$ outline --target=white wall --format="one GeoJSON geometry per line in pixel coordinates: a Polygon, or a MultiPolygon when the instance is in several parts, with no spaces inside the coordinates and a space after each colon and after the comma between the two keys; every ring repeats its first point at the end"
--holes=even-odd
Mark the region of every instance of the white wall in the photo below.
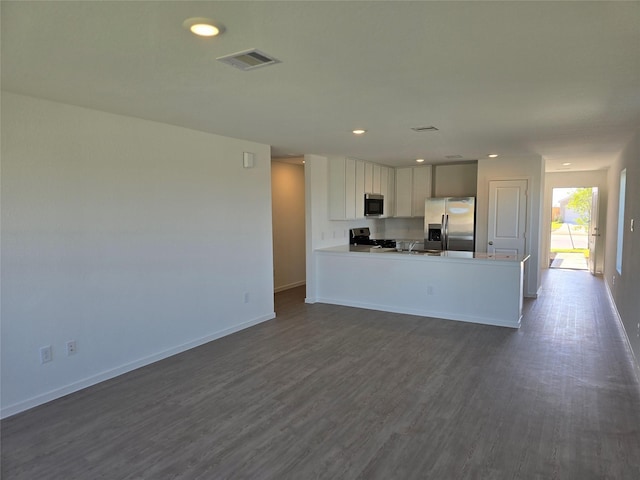
{"type": "Polygon", "coordinates": [[[285,162],[272,161],[272,206],[273,228],[274,262],[274,288],[276,292],[305,284],[305,191],[304,166],[285,162]]]}
{"type": "Polygon", "coordinates": [[[598,223],[601,235],[598,240],[595,254],[596,260],[596,270],[602,273],[604,264],[604,253],[606,240],[607,204],[607,170],[600,170],[596,171],[564,172],[545,173],[545,188],[543,214],[542,236],[540,262],[542,268],[549,268],[549,260],[551,228],[552,197],[554,188],[598,187],[599,201],[598,223]]]}
{"type": "MultiPolygon", "coordinates": [[[[639,314],[640,310],[640,130],[638,130],[618,159],[608,170],[608,197],[607,214],[605,270],[604,276],[609,290],[613,298],[627,336],[636,358],[636,365],[639,369],[638,374],[640,375],[640,322],[639,314]],[[616,259],[618,228],[618,214],[620,178],[620,172],[626,168],[626,195],[624,215],[622,266],[622,275],[618,274],[616,270],[616,259]],[[634,219],[635,226],[633,233],[630,228],[631,219],[634,219]]],[[[620,348],[627,347],[621,343],[620,348]]]]}
{"type": "Polygon", "coordinates": [[[261,321],[273,317],[272,236],[271,228],[270,153],[269,146],[2,92],[2,312],[2,416],[9,415],[261,321]],[[53,362],[40,365],[39,347],[53,346],[53,362]],[[242,151],[255,152],[256,168],[242,168],[242,151]],[[77,340],[77,354],[67,357],[63,351],[67,340],[77,340]]]}
{"type": "Polygon", "coordinates": [[[476,251],[487,252],[489,185],[490,180],[519,179],[527,179],[529,183],[529,192],[527,210],[526,252],[531,258],[525,263],[525,296],[536,297],[540,284],[540,258],[542,211],[544,184],[544,161],[541,156],[534,155],[525,157],[501,157],[494,159],[482,159],[478,161],[477,207],[476,232],[476,251]]]}

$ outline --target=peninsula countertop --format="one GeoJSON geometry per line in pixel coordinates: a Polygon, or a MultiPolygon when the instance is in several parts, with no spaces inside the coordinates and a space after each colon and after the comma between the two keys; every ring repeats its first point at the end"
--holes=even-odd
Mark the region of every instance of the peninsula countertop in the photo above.
{"type": "Polygon", "coordinates": [[[522,314],[523,288],[523,271],[528,256],[474,252],[445,251],[411,252],[387,248],[344,245],[314,250],[314,281],[307,284],[307,303],[319,302],[384,311],[515,328],[519,327],[522,314]]]}
{"type": "Polygon", "coordinates": [[[466,260],[482,261],[492,263],[507,263],[511,264],[524,262],[529,259],[529,255],[514,255],[497,253],[452,251],[431,251],[427,252],[421,251],[398,251],[392,248],[371,247],[366,245],[342,245],[315,250],[317,253],[338,254],[345,254],[366,256],[370,255],[409,260],[435,261],[466,260]]]}

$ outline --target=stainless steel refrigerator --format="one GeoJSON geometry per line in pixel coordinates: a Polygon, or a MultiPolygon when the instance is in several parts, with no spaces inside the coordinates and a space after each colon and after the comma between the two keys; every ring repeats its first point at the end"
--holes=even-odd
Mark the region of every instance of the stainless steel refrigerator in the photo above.
{"type": "Polygon", "coordinates": [[[441,198],[430,198],[425,201],[425,239],[424,243],[425,249],[434,250],[475,251],[475,197],[443,197],[441,198]]]}

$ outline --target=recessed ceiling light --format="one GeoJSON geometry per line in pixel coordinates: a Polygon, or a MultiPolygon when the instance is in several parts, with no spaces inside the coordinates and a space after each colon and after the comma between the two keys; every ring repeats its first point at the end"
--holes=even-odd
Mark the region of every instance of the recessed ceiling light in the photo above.
{"type": "Polygon", "coordinates": [[[183,27],[189,30],[196,35],[201,36],[207,37],[211,37],[219,35],[224,29],[220,26],[215,24],[211,19],[200,17],[196,17],[187,19],[183,23],[183,27]]]}
{"type": "Polygon", "coordinates": [[[498,154],[488,154],[487,156],[490,158],[495,158],[499,156],[498,154]]]}
{"type": "Polygon", "coordinates": [[[562,163],[562,166],[569,166],[572,164],[569,162],[564,162],[566,163],[562,163]]]}
{"type": "Polygon", "coordinates": [[[422,163],[426,160],[421,158],[420,158],[415,160],[417,161],[416,162],[418,163],[422,163]]]}
{"type": "Polygon", "coordinates": [[[356,135],[361,135],[367,132],[363,129],[355,129],[351,132],[356,135]]]}

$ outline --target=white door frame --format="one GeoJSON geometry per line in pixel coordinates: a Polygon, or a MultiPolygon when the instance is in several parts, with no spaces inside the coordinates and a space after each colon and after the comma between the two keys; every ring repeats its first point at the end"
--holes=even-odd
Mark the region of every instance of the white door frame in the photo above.
{"type": "Polygon", "coordinates": [[[591,208],[589,226],[587,234],[589,235],[588,239],[589,257],[588,263],[590,274],[595,275],[602,272],[598,272],[598,261],[597,254],[600,249],[599,246],[601,236],[599,224],[599,187],[593,185],[592,188],[591,208]]]}

